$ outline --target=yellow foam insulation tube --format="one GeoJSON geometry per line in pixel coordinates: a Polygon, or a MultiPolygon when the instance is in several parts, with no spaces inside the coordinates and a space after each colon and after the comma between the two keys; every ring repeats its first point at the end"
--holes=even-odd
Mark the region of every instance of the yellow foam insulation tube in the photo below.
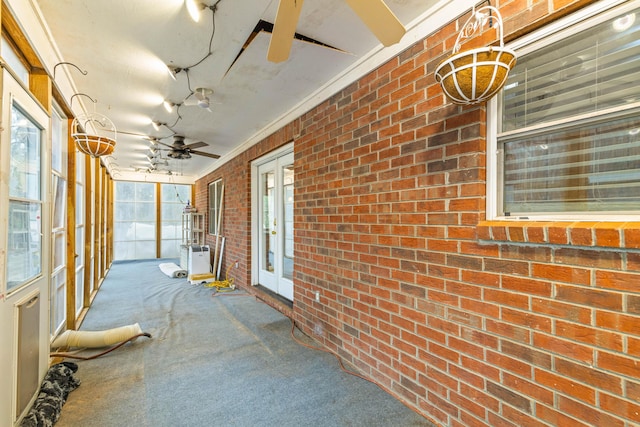
{"type": "Polygon", "coordinates": [[[126,341],[142,333],[140,326],[137,322],[136,324],[115,328],[103,331],[79,331],[67,330],[55,339],[51,345],[52,348],[70,347],[89,348],[98,348],[112,345],[126,341]]]}

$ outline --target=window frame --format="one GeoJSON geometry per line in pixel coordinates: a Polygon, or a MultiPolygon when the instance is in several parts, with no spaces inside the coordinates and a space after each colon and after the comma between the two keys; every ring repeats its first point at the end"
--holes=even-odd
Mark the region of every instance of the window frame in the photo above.
{"type": "Polygon", "coordinates": [[[208,234],[214,236],[216,235],[217,224],[218,218],[218,213],[220,209],[221,199],[221,193],[224,185],[222,178],[209,182],[207,189],[208,205],[208,214],[209,216],[207,225],[208,227],[208,234]],[[215,192],[215,197],[211,198],[212,186],[215,192]]]}
{"type": "MultiPolygon", "coordinates": [[[[533,212],[524,216],[511,216],[502,214],[503,198],[503,183],[501,177],[503,172],[498,143],[498,133],[501,116],[498,110],[499,96],[494,96],[487,104],[487,143],[486,220],[506,220],[512,221],[523,220],[566,221],[640,221],[640,210],[637,214],[619,213],[565,213],[561,212],[540,214],[533,212]]],[[[638,2],[627,2],[623,0],[606,0],[588,6],[575,13],[560,19],[542,28],[509,43],[508,47],[516,51],[518,57],[523,56],[561,40],[569,36],[590,28],[602,22],[640,7],[638,2]]],[[[610,110],[596,113],[594,117],[602,117],[613,112],[610,110]]],[[[640,103],[635,103],[630,107],[625,107],[624,111],[640,108],[640,103]]],[[[554,123],[548,122],[539,127],[551,128],[554,123]]],[[[503,136],[520,132],[518,131],[503,132],[503,136]]],[[[557,122],[569,122],[572,120],[562,119],[557,122]]],[[[582,118],[574,121],[579,122],[582,118]]],[[[536,128],[532,126],[529,130],[536,128]]]]}

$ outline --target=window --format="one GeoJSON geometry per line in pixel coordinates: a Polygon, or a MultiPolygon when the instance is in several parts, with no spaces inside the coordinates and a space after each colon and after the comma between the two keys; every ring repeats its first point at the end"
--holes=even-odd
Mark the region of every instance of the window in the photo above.
{"type": "Polygon", "coordinates": [[[156,186],[152,183],[123,182],[117,181],[114,186],[115,194],[114,221],[114,255],[115,260],[139,259],[151,259],[156,258],[156,186]]]}
{"type": "Polygon", "coordinates": [[[66,177],[67,169],[66,152],[67,138],[66,121],[58,105],[54,104],[52,109],[51,120],[51,166],[52,170],[51,185],[53,208],[51,245],[53,249],[52,257],[50,288],[50,335],[55,336],[64,326],[66,318],[67,287],[66,248],[67,232],[66,228],[67,210],[67,184],[66,177]]]}
{"type": "Polygon", "coordinates": [[[25,61],[20,53],[14,47],[13,43],[9,41],[4,34],[1,38],[0,48],[2,53],[2,57],[6,62],[17,78],[28,88],[29,83],[29,76],[30,74],[25,61]]]}
{"type": "Polygon", "coordinates": [[[640,67],[640,10],[627,4],[603,12],[601,4],[596,4],[567,19],[515,43],[511,47],[518,51],[518,59],[501,94],[490,102],[489,140],[496,141],[494,153],[489,153],[489,165],[494,181],[489,183],[489,218],[516,216],[551,217],[559,219],[574,219],[583,217],[607,219],[622,215],[640,214],[640,87],[637,83],[640,67]]]}
{"type": "Polygon", "coordinates": [[[42,273],[42,224],[41,217],[42,213],[41,170],[42,128],[16,105],[12,103],[11,108],[11,129],[9,175],[8,243],[6,277],[8,291],[16,288],[26,283],[42,273]]]}
{"type": "Polygon", "coordinates": [[[182,241],[182,214],[191,194],[191,185],[161,184],[161,258],[178,258],[180,255],[180,245],[182,241]]]}
{"type": "Polygon", "coordinates": [[[222,200],[223,187],[222,180],[218,180],[209,184],[209,188],[208,192],[209,196],[209,234],[213,235],[217,234],[218,221],[222,200]]]}

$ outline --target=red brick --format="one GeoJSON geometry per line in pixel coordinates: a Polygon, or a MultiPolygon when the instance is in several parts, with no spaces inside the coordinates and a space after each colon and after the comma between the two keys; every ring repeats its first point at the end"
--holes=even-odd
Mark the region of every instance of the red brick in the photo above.
{"type": "MultiPolygon", "coordinates": [[[[623,427],[625,424],[619,418],[606,413],[599,408],[593,405],[583,403],[566,397],[562,395],[558,397],[558,407],[562,414],[563,413],[581,420],[589,426],[623,427]]],[[[571,427],[574,425],[582,425],[569,423],[564,425],[571,427]]]]}
{"type": "Polygon", "coordinates": [[[593,364],[595,359],[595,353],[594,349],[584,345],[581,345],[571,341],[540,333],[534,333],[533,343],[538,348],[546,350],[552,353],[564,356],[581,362],[593,364]]]}
{"type": "Polygon", "coordinates": [[[604,410],[622,417],[636,423],[640,423],[640,404],[633,402],[614,396],[602,392],[600,399],[600,406],[604,410]]]}
{"type": "Polygon", "coordinates": [[[579,268],[557,265],[533,263],[532,268],[532,272],[533,276],[550,280],[557,282],[565,282],[589,285],[591,280],[591,275],[589,270],[585,268],[579,268]]]}
{"type": "Polygon", "coordinates": [[[611,392],[620,394],[622,390],[622,379],[617,375],[610,372],[606,372],[590,366],[559,358],[557,358],[555,362],[556,373],[567,378],[572,378],[580,382],[602,390],[607,390],[611,392]]]}
{"type": "Polygon", "coordinates": [[[553,390],[562,394],[581,401],[591,405],[595,405],[596,391],[591,387],[586,386],[572,380],[550,372],[542,370],[536,370],[535,375],[535,379],[536,383],[549,389],[553,390]]]}
{"type": "Polygon", "coordinates": [[[597,361],[598,359],[597,367],[606,370],[614,372],[631,377],[636,377],[640,366],[640,359],[629,357],[617,354],[605,352],[598,352],[597,361]]]}

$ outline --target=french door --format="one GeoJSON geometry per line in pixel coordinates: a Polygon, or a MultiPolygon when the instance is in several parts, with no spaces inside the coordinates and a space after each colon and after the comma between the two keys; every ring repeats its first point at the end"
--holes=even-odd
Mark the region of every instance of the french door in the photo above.
{"type": "Polygon", "coordinates": [[[257,265],[259,284],[289,300],[293,300],[293,266],[294,262],[293,243],[293,212],[294,182],[293,153],[291,152],[261,164],[257,167],[256,182],[258,201],[257,205],[258,214],[255,234],[257,238],[257,255],[254,261],[257,265]]]}
{"type": "Polygon", "coordinates": [[[7,70],[2,71],[2,122],[0,152],[0,208],[0,273],[0,341],[4,344],[0,349],[0,361],[5,373],[0,390],[0,419],[7,419],[11,413],[13,423],[25,412],[39,389],[39,385],[48,361],[49,328],[48,313],[48,281],[50,269],[49,254],[51,228],[49,194],[50,164],[47,145],[48,114],[13,77],[7,70]]]}

